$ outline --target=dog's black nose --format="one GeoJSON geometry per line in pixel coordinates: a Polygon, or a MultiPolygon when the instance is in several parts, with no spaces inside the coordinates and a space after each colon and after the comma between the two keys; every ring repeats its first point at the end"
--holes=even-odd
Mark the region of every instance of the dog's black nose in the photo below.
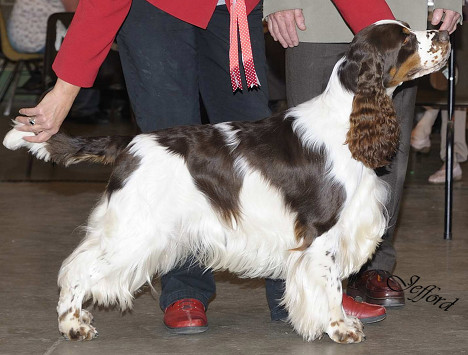
{"type": "Polygon", "coordinates": [[[443,31],[440,31],[435,35],[434,40],[439,41],[437,42],[445,43],[449,41],[450,39],[449,32],[445,30],[441,30],[443,31]]]}

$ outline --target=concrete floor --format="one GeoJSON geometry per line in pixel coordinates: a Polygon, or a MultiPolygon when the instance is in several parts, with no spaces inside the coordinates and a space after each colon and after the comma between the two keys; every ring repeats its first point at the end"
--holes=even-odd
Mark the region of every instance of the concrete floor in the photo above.
{"type": "MultiPolygon", "coordinates": [[[[443,241],[444,207],[444,187],[428,185],[427,177],[442,165],[438,157],[438,136],[434,135],[434,147],[429,155],[412,154],[395,244],[399,255],[395,274],[407,283],[418,278],[414,286],[437,286],[433,292],[454,303],[446,311],[407,290],[407,305],[400,309],[388,310],[388,318],[381,323],[365,326],[367,340],[360,344],[346,346],[333,343],[328,337],[308,344],[286,324],[270,321],[262,280],[241,280],[227,273],[217,273],[218,297],[211,303],[208,313],[210,330],[200,335],[180,336],[169,335],[162,323],[162,313],[155,298],[147,288],[142,290],[135,301],[133,311],[122,315],[116,310],[94,309],[93,314],[101,336],[90,342],[75,343],[63,340],[57,331],[55,306],[58,298],[56,278],[61,262],[73,249],[81,238],[80,226],[84,224],[91,208],[100,196],[110,171],[107,167],[79,165],[67,169],[33,161],[31,175],[27,177],[28,155],[24,152],[11,152],[0,146],[0,268],[2,272],[0,279],[0,354],[245,354],[365,354],[466,354],[468,350],[468,165],[462,166],[465,171],[464,180],[455,184],[453,212],[453,241],[443,241]]],[[[128,121],[115,120],[107,124],[98,125],[67,123],[66,128],[71,134],[122,134],[134,130],[128,121]]],[[[3,118],[0,122],[0,137],[8,131],[8,118],[3,118]]]]}

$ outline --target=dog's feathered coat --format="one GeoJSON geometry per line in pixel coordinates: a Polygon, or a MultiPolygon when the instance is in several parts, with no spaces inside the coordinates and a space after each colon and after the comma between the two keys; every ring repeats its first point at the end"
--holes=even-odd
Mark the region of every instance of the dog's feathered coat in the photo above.
{"type": "Polygon", "coordinates": [[[214,125],[172,128],[134,137],[71,138],[60,133],[45,143],[31,144],[21,139],[28,134],[12,129],[3,142],[10,149],[28,147],[37,157],[66,164],[87,160],[115,163],[105,194],[89,217],[86,236],[79,246],[63,263],[58,281],[61,290],[58,311],[60,331],[69,339],[91,339],[97,334],[90,313],[82,308],[82,302],[90,298],[102,305],[120,304],[123,309],[131,306],[134,292],[155,274],[164,274],[190,255],[208,268],[229,270],[245,277],[285,278],[286,286],[283,302],[288,311],[291,324],[306,340],[313,340],[326,332],[335,342],[360,342],[364,336],[360,320],[345,315],[341,306],[341,280],[359,269],[372,255],[386,228],[385,203],[388,191],[373,169],[388,164],[398,148],[399,129],[390,95],[399,83],[437,70],[445,63],[449,50],[448,35],[444,32],[431,31],[413,32],[405,25],[395,21],[383,21],[364,29],[355,38],[348,52],[336,65],[327,88],[323,94],[281,115],[254,122],[233,122],[214,125]]]}

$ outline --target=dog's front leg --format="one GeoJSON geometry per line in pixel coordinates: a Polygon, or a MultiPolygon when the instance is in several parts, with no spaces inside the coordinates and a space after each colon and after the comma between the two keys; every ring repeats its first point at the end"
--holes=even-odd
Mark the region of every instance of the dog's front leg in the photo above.
{"type": "Polygon", "coordinates": [[[330,266],[328,266],[329,275],[327,275],[326,292],[329,302],[329,321],[327,325],[326,332],[333,341],[340,343],[354,343],[363,341],[365,338],[363,331],[363,326],[360,320],[356,317],[346,315],[342,306],[342,286],[338,268],[336,263],[336,259],[335,255],[328,251],[324,254],[326,255],[326,260],[330,259],[332,261],[330,266]]]}
{"type": "Polygon", "coordinates": [[[286,288],[283,302],[289,313],[289,320],[297,332],[309,341],[322,337],[325,332],[333,340],[340,343],[350,343],[359,342],[364,339],[361,322],[357,318],[345,316],[342,306],[342,287],[334,256],[325,243],[326,239],[322,236],[316,239],[309,248],[304,251],[292,251],[288,261],[288,271],[286,279],[286,288]]]}

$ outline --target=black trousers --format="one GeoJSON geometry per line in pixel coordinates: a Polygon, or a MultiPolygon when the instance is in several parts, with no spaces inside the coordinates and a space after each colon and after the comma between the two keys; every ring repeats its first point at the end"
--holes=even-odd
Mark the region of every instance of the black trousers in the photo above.
{"type": "MultiPolygon", "coordinates": [[[[200,98],[204,104],[210,123],[244,120],[253,121],[269,116],[267,79],[262,18],[262,1],[248,16],[254,62],[261,87],[257,89],[247,90],[244,76],[243,79],[244,90],[233,94],[229,74],[229,14],[225,5],[217,6],[206,30],[202,29],[177,19],[153,6],[144,0],[134,0],[129,13],[119,32],[117,40],[127,88],[132,106],[139,128],[145,132],[177,125],[201,124],[200,105],[200,98]]],[[[204,272],[198,265],[190,260],[185,264],[161,277],[162,289],[160,305],[163,310],[172,303],[182,298],[196,298],[206,305],[215,292],[215,283],[211,271],[204,272]]]]}
{"type": "Polygon", "coordinates": [[[255,67],[261,84],[259,89],[246,90],[245,78],[243,78],[244,91],[233,93],[230,85],[229,66],[229,13],[225,5],[217,6],[206,30],[180,20],[162,11],[143,0],[134,0],[127,18],[121,28],[117,38],[124,75],[131,103],[139,126],[143,132],[179,125],[200,124],[200,96],[211,123],[244,120],[257,120],[269,116],[264,41],[262,22],[262,2],[248,16],[255,67]]]}

